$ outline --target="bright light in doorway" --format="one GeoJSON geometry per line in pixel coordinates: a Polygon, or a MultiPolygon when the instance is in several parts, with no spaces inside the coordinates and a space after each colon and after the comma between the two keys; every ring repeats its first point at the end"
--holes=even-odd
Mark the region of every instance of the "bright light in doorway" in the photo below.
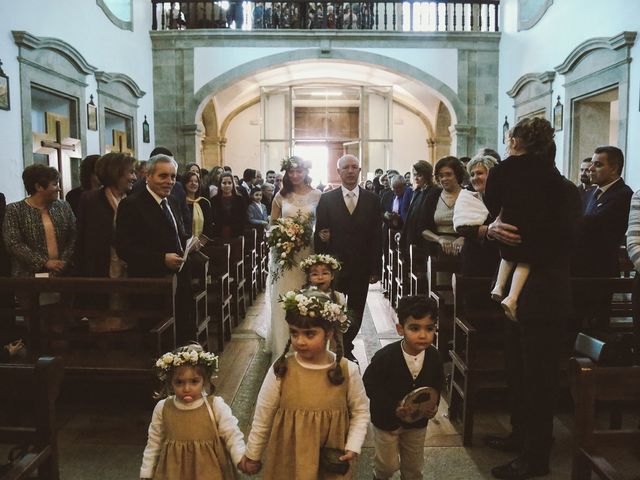
{"type": "Polygon", "coordinates": [[[311,168],[310,175],[312,179],[312,185],[316,186],[320,183],[326,185],[328,180],[327,173],[327,167],[329,156],[328,147],[324,144],[307,144],[303,145],[297,144],[294,147],[294,155],[299,156],[308,161],[311,162],[312,167],[311,168]]]}

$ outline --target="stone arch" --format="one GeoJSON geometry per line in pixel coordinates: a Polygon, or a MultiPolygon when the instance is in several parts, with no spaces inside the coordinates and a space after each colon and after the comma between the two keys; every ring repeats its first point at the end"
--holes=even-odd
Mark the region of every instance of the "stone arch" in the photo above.
{"type": "Polygon", "coordinates": [[[333,50],[328,54],[323,52],[319,49],[300,49],[263,57],[238,66],[211,80],[201,87],[194,95],[193,99],[185,113],[185,119],[192,119],[196,121],[200,116],[207,100],[235,82],[258,71],[300,61],[321,59],[354,63],[374,66],[418,81],[433,90],[450,111],[455,123],[466,123],[467,117],[467,109],[456,93],[448,86],[433,76],[407,63],[383,55],[357,50],[345,49],[333,50]]]}

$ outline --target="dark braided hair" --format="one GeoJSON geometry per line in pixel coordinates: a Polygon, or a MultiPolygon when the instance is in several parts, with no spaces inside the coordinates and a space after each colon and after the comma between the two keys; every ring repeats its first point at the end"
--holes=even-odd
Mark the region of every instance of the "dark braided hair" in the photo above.
{"type": "MultiPolygon", "coordinates": [[[[314,317],[315,318],[300,315],[292,312],[287,312],[285,318],[288,324],[301,328],[308,328],[319,327],[323,329],[326,334],[333,331],[336,342],[336,363],[334,367],[328,370],[327,375],[331,383],[335,385],[341,385],[344,381],[344,377],[341,365],[341,360],[343,356],[342,335],[337,332],[332,323],[322,318],[314,317]]],[[[282,354],[276,361],[273,366],[274,373],[277,378],[282,378],[286,375],[287,369],[287,364],[286,357],[292,344],[290,336],[282,354]]]]}

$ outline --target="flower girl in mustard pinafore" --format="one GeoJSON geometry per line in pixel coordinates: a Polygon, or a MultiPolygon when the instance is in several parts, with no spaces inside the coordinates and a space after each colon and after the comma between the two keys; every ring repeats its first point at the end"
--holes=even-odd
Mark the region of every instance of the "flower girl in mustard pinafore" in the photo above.
{"type": "Polygon", "coordinates": [[[243,472],[253,474],[260,470],[264,461],[263,480],[295,479],[300,480],[333,479],[349,479],[353,477],[356,459],[365,437],[370,417],[367,398],[357,365],[342,358],[342,344],[338,341],[336,354],[327,350],[327,344],[336,331],[346,329],[348,323],[346,308],[331,301],[329,296],[315,289],[287,292],[282,298],[290,331],[287,349],[268,372],[259,394],[254,418],[245,456],[239,465],[243,472]],[[346,474],[331,473],[321,463],[321,449],[336,449],[340,451],[340,461],[349,463],[346,474]],[[287,356],[288,347],[293,347],[295,354],[287,356]]]}
{"type": "Polygon", "coordinates": [[[245,450],[243,435],[231,410],[220,397],[206,394],[214,389],[211,382],[218,360],[215,355],[206,352],[197,344],[191,344],[164,355],[157,361],[156,368],[165,384],[159,396],[172,395],[159,401],[154,410],[140,474],[141,479],[168,480],[222,480],[235,479],[235,465],[239,465],[245,450]]]}

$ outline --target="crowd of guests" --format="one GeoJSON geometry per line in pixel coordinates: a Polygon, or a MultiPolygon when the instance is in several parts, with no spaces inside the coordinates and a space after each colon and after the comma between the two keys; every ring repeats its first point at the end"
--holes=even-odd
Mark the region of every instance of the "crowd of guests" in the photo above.
{"type": "MultiPolygon", "coordinates": [[[[619,252],[626,238],[629,255],[636,269],[640,269],[640,192],[634,195],[622,178],[624,159],[622,151],[614,146],[599,147],[580,164],[580,184],[578,188],[562,176],[555,166],[556,152],[553,129],[545,119],[522,119],[509,133],[506,160],[490,149],[483,149],[472,158],[443,157],[434,164],[419,159],[408,173],[378,170],[371,179],[360,183],[359,159],[346,155],[338,165],[343,190],[320,198],[316,244],[329,253],[348,251],[358,255],[351,238],[344,238],[345,247],[337,247],[347,230],[358,236],[358,226],[379,216],[379,227],[366,228],[378,236],[381,247],[389,239],[389,230],[399,233],[401,254],[408,260],[410,244],[425,250],[428,255],[459,260],[462,275],[496,277],[496,288],[486,294],[502,304],[507,320],[505,329],[508,380],[511,396],[512,432],[508,437],[487,437],[488,446],[519,453],[516,459],[491,471],[496,478],[526,478],[547,473],[552,439],[552,424],[562,333],[571,310],[570,277],[614,277],[620,275],[619,252]],[[342,228],[337,213],[343,202],[346,206],[342,228]]],[[[272,170],[265,173],[247,167],[239,178],[227,167],[215,167],[210,171],[189,163],[180,175],[172,152],[159,146],[145,163],[120,152],[86,157],[81,164],[81,185],[60,199],[60,175],[54,168],[40,164],[27,167],[22,176],[27,198],[3,207],[1,264],[5,276],[23,277],[68,275],[111,278],[160,276],[181,270],[187,237],[200,235],[225,240],[241,235],[250,226],[263,230],[269,223],[274,195],[283,188],[283,175],[272,170]]],[[[604,319],[610,298],[607,294],[582,299],[577,291],[573,300],[592,305],[597,320],[604,319]]],[[[94,331],[117,331],[133,328],[118,318],[106,324],[90,325],[94,331]]],[[[363,299],[356,311],[364,310],[367,283],[378,280],[363,261],[363,299]]],[[[3,354],[13,354],[21,348],[11,338],[3,339],[3,354]]],[[[357,328],[345,334],[345,348],[357,333],[357,328]]],[[[346,347],[345,358],[353,357],[346,347]]]]}

